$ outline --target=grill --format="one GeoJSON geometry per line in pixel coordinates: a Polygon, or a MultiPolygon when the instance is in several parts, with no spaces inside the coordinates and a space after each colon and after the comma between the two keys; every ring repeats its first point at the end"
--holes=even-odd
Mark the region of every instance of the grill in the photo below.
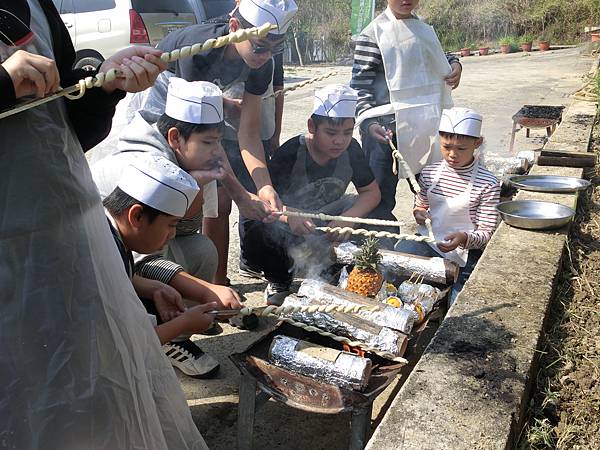
{"type": "Polygon", "coordinates": [[[512,117],[513,125],[509,151],[513,153],[515,137],[518,127],[526,129],[526,137],[530,138],[530,129],[541,128],[546,128],[548,138],[552,135],[558,125],[562,120],[562,116],[565,106],[530,105],[525,105],[512,117]]]}

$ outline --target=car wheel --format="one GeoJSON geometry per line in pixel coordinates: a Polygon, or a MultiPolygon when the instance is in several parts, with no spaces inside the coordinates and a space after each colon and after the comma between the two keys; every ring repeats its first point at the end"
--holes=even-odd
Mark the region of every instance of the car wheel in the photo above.
{"type": "Polygon", "coordinates": [[[89,71],[95,71],[102,64],[103,60],[102,58],[89,56],[88,57],[84,57],[80,59],[75,63],[74,68],[77,69],[83,69],[89,71]]]}

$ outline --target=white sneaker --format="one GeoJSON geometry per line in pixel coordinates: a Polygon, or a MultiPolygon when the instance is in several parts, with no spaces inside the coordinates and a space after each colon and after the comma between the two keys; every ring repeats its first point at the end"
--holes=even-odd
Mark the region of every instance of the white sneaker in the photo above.
{"type": "Polygon", "coordinates": [[[264,298],[268,305],[281,306],[287,296],[291,294],[290,284],[279,283],[275,283],[269,282],[264,292],[264,298]]]}
{"type": "Polygon", "coordinates": [[[205,353],[191,340],[187,339],[182,341],[166,343],[162,346],[172,365],[180,370],[185,374],[191,377],[198,378],[208,378],[214,375],[219,368],[219,362],[211,356],[205,353]]]}

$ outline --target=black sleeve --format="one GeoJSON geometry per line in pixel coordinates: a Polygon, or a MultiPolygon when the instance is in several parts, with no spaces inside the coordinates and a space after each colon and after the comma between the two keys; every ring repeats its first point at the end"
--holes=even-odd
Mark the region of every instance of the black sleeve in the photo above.
{"type": "Polygon", "coordinates": [[[3,66],[0,65],[0,111],[7,109],[14,105],[16,101],[16,96],[12,80],[6,71],[3,66]]]}
{"type": "Polygon", "coordinates": [[[273,86],[276,87],[284,87],[284,79],[283,58],[283,54],[281,53],[273,56],[274,63],[273,86]]]}
{"type": "Polygon", "coordinates": [[[290,185],[292,170],[297,158],[297,154],[300,144],[299,142],[300,136],[297,136],[287,141],[275,151],[273,156],[268,163],[268,167],[274,189],[281,195],[286,193],[290,185]]]}
{"type": "Polygon", "coordinates": [[[255,95],[262,95],[266,92],[273,77],[273,60],[272,58],[260,68],[251,70],[248,76],[248,79],[245,85],[246,92],[255,95]]]}
{"type": "Polygon", "coordinates": [[[364,187],[372,183],[375,179],[374,175],[367,161],[363,151],[359,143],[353,138],[348,151],[350,158],[350,163],[353,171],[352,182],[356,188],[364,187]]]}

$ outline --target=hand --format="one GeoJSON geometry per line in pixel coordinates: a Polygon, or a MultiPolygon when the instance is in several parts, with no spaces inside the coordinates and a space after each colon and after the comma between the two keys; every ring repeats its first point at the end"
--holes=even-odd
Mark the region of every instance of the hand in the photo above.
{"type": "Polygon", "coordinates": [[[117,89],[129,92],[137,92],[142,91],[153,85],[156,79],[161,72],[167,69],[167,63],[163,62],[160,58],[162,51],[156,48],[140,46],[132,46],[124,49],[118,52],[104,62],[100,67],[99,71],[104,72],[114,68],[122,71],[124,75],[124,79],[120,77],[110,83],[104,83],[103,88],[106,92],[110,93],[117,89]]]}
{"type": "Polygon", "coordinates": [[[213,302],[195,306],[186,310],[182,315],[182,334],[192,334],[199,333],[208,329],[215,319],[215,314],[206,314],[206,312],[215,310],[217,308],[217,304],[213,302]]]}
{"type": "Polygon", "coordinates": [[[445,237],[443,242],[438,242],[437,245],[440,250],[444,253],[449,252],[454,250],[460,246],[464,246],[467,241],[467,237],[466,233],[462,232],[453,232],[446,236],[445,237]]]}
{"type": "Polygon", "coordinates": [[[211,292],[204,296],[205,301],[216,303],[216,309],[240,309],[244,307],[238,293],[229,287],[213,284],[207,289],[211,292]]]}
{"type": "Polygon", "coordinates": [[[430,213],[426,210],[422,208],[414,208],[413,210],[413,214],[415,219],[417,223],[421,225],[425,225],[425,221],[428,219],[431,219],[430,213]]]}
{"type": "Polygon", "coordinates": [[[296,234],[301,236],[314,233],[315,229],[315,224],[309,219],[298,217],[287,217],[287,223],[292,233],[296,234]]]}
{"type": "Polygon", "coordinates": [[[214,180],[223,180],[226,175],[226,170],[221,166],[212,169],[206,170],[191,170],[188,172],[196,181],[200,187],[204,186],[214,180]]]}
{"type": "Polygon", "coordinates": [[[274,214],[276,210],[272,209],[270,205],[262,200],[257,195],[249,193],[243,200],[236,202],[241,215],[249,219],[260,221],[267,223],[275,221],[277,219],[274,214]]]}
{"type": "Polygon", "coordinates": [[[277,193],[274,188],[270,185],[265,185],[258,190],[258,195],[260,199],[268,203],[271,207],[273,209],[277,211],[282,211],[282,203],[277,193]]]}
{"type": "Polygon", "coordinates": [[[152,299],[158,313],[162,321],[166,322],[177,317],[185,311],[185,307],[181,296],[177,290],[170,286],[157,281],[157,286],[152,295],[152,299]]]}
{"type": "MultiPolygon", "coordinates": [[[[347,241],[351,238],[352,234],[350,231],[339,233],[341,232],[328,232],[327,237],[330,241],[335,242],[342,242],[347,241]]],[[[331,221],[326,225],[331,228],[338,227],[353,228],[354,224],[349,222],[331,221]]]]}
{"type": "Polygon", "coordinates": [[[19,50],[2,63],[2,67],[6,70],[12,81],[17,100],[25,96],[34,95],[38,97],[43,97],[58,90],[60,82],[60,78],[56,64],[52,59],[19,50]]]}
{"type": "Polygon", "coordinates": [[[372,123],[368,129],[368,133],[378,142],[386,145],[393,136],[393,132],[391,130],[387,130],[383,127],[377,123],[372,123]]]}
{"type": "Polygon", "coordinates": [[[443,78],[449,86],[453,89],[455,89],[459,86],[461,78],[462,70],[462,65],[456,61],[451,64],[452,72],[447,76],[443,78]]]}
{"type": "Polygon", "coordinates": [[[243,100],[239,99],[223,97],[223,105],[225,116],[230,120],[235,122],[239,122],[240,120],[242,108],[243,100]]]}

